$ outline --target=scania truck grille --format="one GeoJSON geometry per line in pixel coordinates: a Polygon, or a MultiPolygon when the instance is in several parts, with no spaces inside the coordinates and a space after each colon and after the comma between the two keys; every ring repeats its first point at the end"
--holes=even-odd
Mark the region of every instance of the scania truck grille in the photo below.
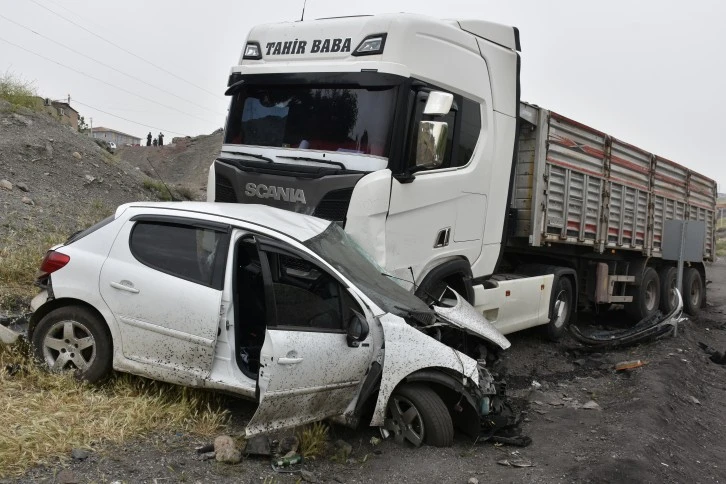
{"type": "Polygon", "coordinates": [[[347,213],[352,195],[352,189],[341,189],[332,191],[326,194],[313,212],[314,216],[327,220],[337,222],[343,227],[345,224],[347,213]]]}

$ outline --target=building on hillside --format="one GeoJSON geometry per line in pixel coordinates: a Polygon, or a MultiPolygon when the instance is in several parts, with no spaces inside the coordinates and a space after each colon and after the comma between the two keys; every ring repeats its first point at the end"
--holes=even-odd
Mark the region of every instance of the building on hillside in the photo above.
{"type": "Polygon", "coordinates": [[[68,125],[74,129],[78,129],[79,114],[70,104],[70,102],[62,101],[55,101],[48,98],[39,98],[42,102],[44,110],[57,117],[61,124],[68,125]]]}
{"type": "Polygon", "coordinates": [[[107,142],[114,142],[117,146],[130,145],[140,145],[141,139],[132,135],[104,127],[92,128],[92,136],[95,138],[101,139],[107,142]]]}

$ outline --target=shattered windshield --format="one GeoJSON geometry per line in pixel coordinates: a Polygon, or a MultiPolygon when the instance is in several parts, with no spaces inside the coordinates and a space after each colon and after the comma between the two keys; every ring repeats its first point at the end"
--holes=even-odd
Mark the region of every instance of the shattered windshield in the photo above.
{"type": "Polygon", "coordinates": [[[384,275],[384,271],[336,224],[330,224],[326,230],[303,243],[306,246],[339,271],[360,289],[383,310],[402,317],[412,316],[427,324],[435,319],[435,313],[421,300],[384,275]]]}
{"type": "Polygon", "coordinates": [[[270,147],[316,150],[372,155],[387,158],[390,144],[390,132],[395,106],[396,88],[391,86],[379,87],[353,87],[342,85],[311,86],[307,85],[270,85],[258,86],[250,85],[242,88],[233,96],[225,138],[225,144],[239,144],[270,147]]]}

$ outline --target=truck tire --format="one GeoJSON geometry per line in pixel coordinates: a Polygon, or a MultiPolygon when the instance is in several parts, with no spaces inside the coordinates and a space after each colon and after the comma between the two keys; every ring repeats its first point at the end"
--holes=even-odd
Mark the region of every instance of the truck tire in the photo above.
{"type": "Polygon", "coordinates": [[[661,268],[659,274],[661,289],[660,308],[663,313],[666,314],[673,310],[676,304],[676,298],[673,293],[673,289],[676,287],[677,273],[677,268],[670,266],[661,268]]]}
{"type": "Polygon", "coordinates": [[[568,277],[559,277],[553,289],[553,293],[550,310],[551,317],[549,322],[546,327],[547,335],[550,340],[557,341],[564,335],[569,325],[574,308],[574,304],[575,297],[572,282],[568,277]]]}
{"type": "Polygon", "coordinates": [[[705,285],[700,273],[696,268],[690,267],[684,269],[683,282],[683,302],[685,312],[692,316],[698,315],[705,295],[705,285]]]}
{"type": "Polygon", "coordinates": [[[661,292],[660,280],[656,271],[651,267],[647,267],[644,272],[639,286],[630,286],[625,294],[633,297],[632,302],[625,305],[626,313],[637,322],[653,314],[659,308],[661,292]]]}
{"type": "Polygon", "coordinates": [[[443,447],[451,446],[453,442],[454,430],[451,416],[446,406],[440,397],[429,387],[422,384],[411,383],[405,384],[396,390],[389,399],[387,407],[384,428],[392,434],[395,441],[400,444],[408,443],[417,448],[424,443],[432,446],[443,447]]]}

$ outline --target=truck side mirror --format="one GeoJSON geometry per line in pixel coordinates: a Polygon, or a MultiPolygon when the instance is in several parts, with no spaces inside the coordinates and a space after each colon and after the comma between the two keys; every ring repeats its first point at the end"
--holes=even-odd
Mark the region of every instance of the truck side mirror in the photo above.
{"type": "Polygon", "coordinates": [[[354,310],[354,315],[350,320],[347,332],[347,343],[349,347],[358,347],[361,341],[363,341],[367,338],[370,329],[366,318],[361,314],[354,310]]]}
{"type": "Polygon", "coordinates": [[[438,168],[443,164],[446,151],[448,128],[448,123],[436,121],[420,121],[419,126],[416,147],[416,167],[425,169],[438,168]]]}
{"type": "Polygon", "coordinates": [[[452,106],[454,98],[453,94],[439,91],[433,91],[429,93],[423,113],[425,115],[438,115],[442,116],[448,114],[452,106]]]}

